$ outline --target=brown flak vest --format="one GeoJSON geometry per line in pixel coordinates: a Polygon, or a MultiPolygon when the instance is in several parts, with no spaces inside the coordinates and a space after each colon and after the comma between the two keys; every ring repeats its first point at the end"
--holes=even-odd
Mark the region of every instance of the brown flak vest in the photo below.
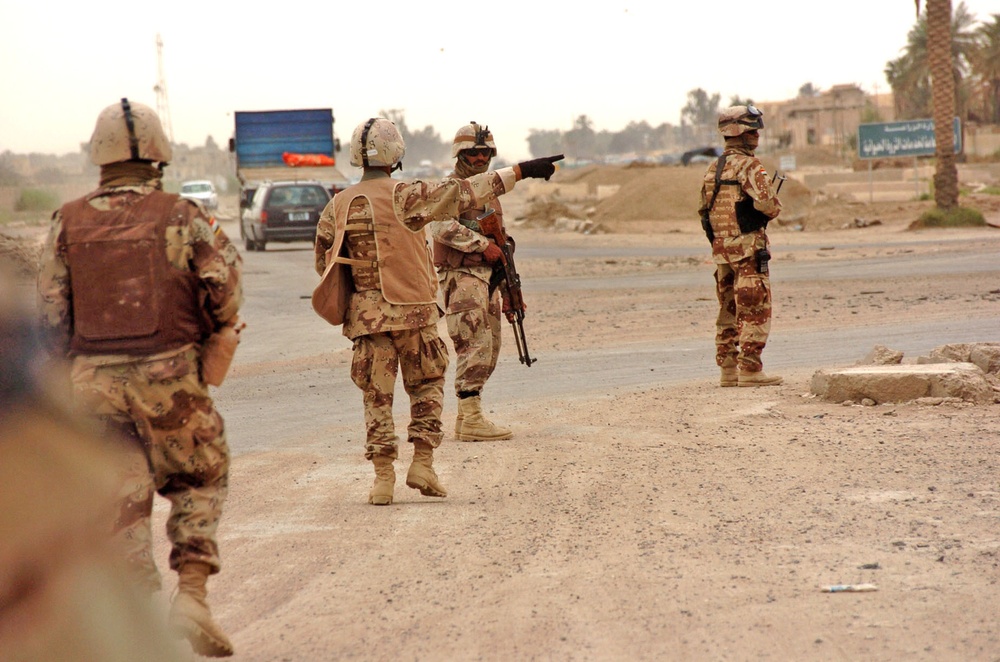
{"type": "Polygon", "coordinates": [[[338,193],[334,198],[335,242],[327,257],[337,263],[350,265],[354,269],[377,269],[382,295],[388,303],[404,305],[436,303],[437,282],[425,233],[408,229],[396,216],[393,203],[393,193],[398,181],[390,178],[379,178],[361,182],[338,193]],[[375,255],[344,255],[343,245],[348,232],[372,232],[374,236],[375,255]],[[347,223],[347,217],[351,202],[359,196],[365,198],[371,208],[373,224],[347,223]]]}
{"type": "Polygon", "coordinates": [[[179,196],[156,191],[144,197],[134,205],[116,210],[97,210],[88,203],[90,195],[62,206],[63,234],[72,290],[73,331],[69,347],[72,354],[115,354],[150,355],[202,340],[208,324],[202,312],[198,280],[195,274],[177,269],[168,262],[166,248],[166,229],[179,196]]]}

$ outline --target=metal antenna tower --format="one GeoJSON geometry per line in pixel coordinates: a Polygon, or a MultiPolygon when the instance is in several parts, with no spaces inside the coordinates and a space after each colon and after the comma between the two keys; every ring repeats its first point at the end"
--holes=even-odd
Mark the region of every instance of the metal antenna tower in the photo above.
{"type": "Polygon", "coordinates": [[[158,66],[158,78],[157,83],[154,87],[157,97],[157,112],[159,116],[168,140],[172,143],[174,142],[165,75],[163,64],[163,40],[158,32],[156,38],[158,66]]]}

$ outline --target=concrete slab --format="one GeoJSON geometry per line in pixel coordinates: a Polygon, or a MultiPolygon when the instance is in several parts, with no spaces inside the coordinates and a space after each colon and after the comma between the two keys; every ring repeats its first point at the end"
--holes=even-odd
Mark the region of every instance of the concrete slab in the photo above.
{"type": "Polygon", "coordinates": [[[981,369],[973,363],[937,363],[939,364],[867,365],[817,371],[811,379],[810,390],[815,395],[831,402],[858,401],[868,398],[878,403],[891,402],[906,402],[925,397],[953,397],[979,404],[994,403],[995,392],[981,369]]]}

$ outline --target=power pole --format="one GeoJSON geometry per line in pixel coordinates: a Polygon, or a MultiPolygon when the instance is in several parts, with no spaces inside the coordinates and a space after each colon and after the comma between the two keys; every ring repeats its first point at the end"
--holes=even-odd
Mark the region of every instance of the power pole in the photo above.
{"type": "Polygon", "coordinates": [[[169,142],[174,143],[165,75],[163,64],[163,40],[158,32],[156,38],[158,66],[158,78],[157,83],[154,88],[157,96],[157,111],[169,142]]]}

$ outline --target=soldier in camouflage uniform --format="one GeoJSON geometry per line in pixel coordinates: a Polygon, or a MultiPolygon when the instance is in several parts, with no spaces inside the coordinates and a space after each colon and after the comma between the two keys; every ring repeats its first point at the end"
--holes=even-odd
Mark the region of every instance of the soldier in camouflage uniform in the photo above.
{"type": "MultiPolygon", "coordinates": [[[[453,342],[457,359],[455,384],[458,406],[455,428],[456,438],[461,441],[480,441],[508,439],[513,435],[511,430],[493,423],[484,416],[481,407],[481,392],[496,366],[501,346],[501,318],[502,306],[499,288],[490,293],[489,284],[494,265],[502,258],[502,251],[496,244],[481,233],[477,218],[487,210],[485,206],[463,212],[457,219],[432,222],[429,227],[434,243],[434,262],[438,270],[441,305],[446,314],[448,332],[453,342]]],[[[491,160],[497,153],[495,142],[487,127],[471,122],[458,130],[453,141],[452,156],[456,159],[455,169],[449,176],[464,179],[487,171],[491,160]]],[[[488,205],[503,223],[501,201],[495,200],[488,205]]]]}
{"type": "Polygon", "coordinates": [[[38,276],[39,308],[50,349],[57,357],[70,359],[74,400],[103,424],[107,436],[123,436],[123,502],[116,528],[142,583],[152,590],[160,589],[160,577],[152,556],[151,519],[154,491],[172,502],[166,531],[172,546],[169,564],[180,576],[169,616],[172,629],[202,655],[227,656],[234,652],[228,638],[212,617],[206,601],[208,576],[220,570],[216,532],[227,491],[230,458],[222,418],[216,410],[200,370],[202,346],[212,334],[237,323],[242,298],[240,256],[216,222],[201,205],[162,191],[162,169],[171,159],[171,149],[154,110],[124,99],[101,112],[91,139],[91,160],[101,168],[100,186],[94,192],[64,205],[53,217],[38,276]]]}
{"type": "Polygon", "coordinates": [[[509,190],[523,177],[550,177],[555,167],[544,158],[464,179],[446,179],[438,183],[418,181],[408,183],[392,179],[391,172],[400,168],[406,145],[394,124],[385,118],[373,118],[355,127],[351,140],[351,164],[365,170],[360,182],[336,194],[324,211],[318,224],[315,251],[316,271],[327,278],[329,269],[344,275],[337,280],[346,307],[327,321],[343,325],[343,335],[353,340],[352,379],[363,393],[366,430],[365,457],[374,464],[375,478],[368,500],[373,505],[389,505],[393,501],[395,478],[393,462],[398,456],[398,440],[392,415],[394,388],[397,372],[402,370],[404,387],[411,401],[408,440],[415,448],[405,483],[426,496],[443,497],[447,495],[432,466],[433,450],[442,443],[441,420],[447,350],[438,333],[437,284],[424,228],[430,222],[456,217],[466,210],[480,208],[509,190]]]}
{"type": "Polygon", "coordinates": [[[720,385],[746,387],[779,385],[783,379],[763,373],[761,358],[770,330],[771,298],[768,264],[770,256],[765,224],[779,214],[781,205],[762,164],[754,155],[763,126],[762,113],[752,105],[729,107],[720,114],[718,127],[725,139],[724,153],[706,171],[701,192],[702,225],[712,245],[717,294],[720,306],[717,322],[716,360],[721,370],[720,385]]]}

